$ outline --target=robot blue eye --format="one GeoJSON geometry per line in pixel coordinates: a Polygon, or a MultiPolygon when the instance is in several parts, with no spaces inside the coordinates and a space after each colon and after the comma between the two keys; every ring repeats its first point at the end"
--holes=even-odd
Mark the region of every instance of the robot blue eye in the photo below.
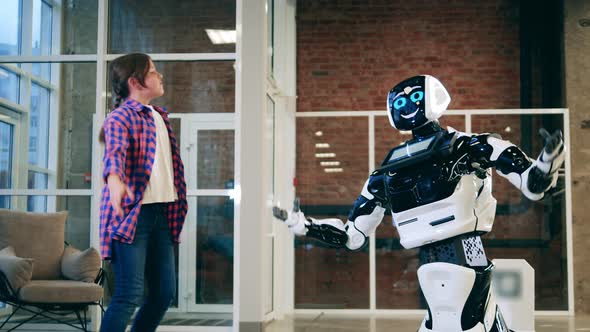
{"type": "Polygon", "coordinates": [[[413,103],[414,102],[420,101],[422,100],[424,95],[422,91],[416,91],[410,95],[410,97],[413,103]]]}
{"type": "Polygon", "coordinates": [[[407,101],[408,100],[404,97],[402,97],[395,100],[393,105],[396,110],[398,110],[404,106],[406,105],[407,101]]]}

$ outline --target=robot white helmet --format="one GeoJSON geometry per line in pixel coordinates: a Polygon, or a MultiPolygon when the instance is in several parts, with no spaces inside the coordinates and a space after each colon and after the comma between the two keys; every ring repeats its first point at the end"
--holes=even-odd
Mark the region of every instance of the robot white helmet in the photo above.
{"type": "Polygon", "coordinates": [[[391,89],[388,95],[387,102],[388,117],[392,126],[397,129],[404,130],[413,130],[429,122],[439,118],[450,103],[451,99],[447,91],[440,81],[434,77],[429,75],[419,75],[407,79],[399,83],[391,89]]]}

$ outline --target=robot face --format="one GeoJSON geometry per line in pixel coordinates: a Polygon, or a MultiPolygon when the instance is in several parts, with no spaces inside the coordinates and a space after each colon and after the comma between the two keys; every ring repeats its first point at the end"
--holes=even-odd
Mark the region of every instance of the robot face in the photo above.
{"type": "Polygon", "coordinates": [[[425,111],[425,81],[424,76],[417,76],[403,81],[397,85],[389,92],[388,99],[388,110],[396,128],[403,130],[410,130],[418,127],[427,122],[425,111]]]}
{"type": "Polygon", "coordinates": [[[387,105],[390,122],[393,127],[402,130],[411,130],[419,127],[430,121],[437,119],[447,107],[450,102],[450,97],[442,84],[436,78],[426,75],[412,77],[401,82],[391,89],[388,95],[387,105]]]}

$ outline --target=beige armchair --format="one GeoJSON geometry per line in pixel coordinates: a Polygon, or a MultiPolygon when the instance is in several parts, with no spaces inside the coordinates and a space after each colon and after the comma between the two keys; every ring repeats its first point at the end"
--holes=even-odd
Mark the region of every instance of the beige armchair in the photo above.
{"type": "Polygon", "coordinates": [[[98,305],[102,309],[103,294],[101,260],[97,251],[93,248],[81,251],[64,243],[64,235],[67,212],[50,213],[42,214],[0,209],[0,302],[4,302],[13,306],[13,311],[0,326],[0,330],[18,312],[22,310],[33,314],[7,331],[13,330],[36,317],[41,316],[88,332],[86,313],[89,305],[98,305]],[[79,326],[70,323],[59,316],[74,312],[79,322],[79,326]]]}

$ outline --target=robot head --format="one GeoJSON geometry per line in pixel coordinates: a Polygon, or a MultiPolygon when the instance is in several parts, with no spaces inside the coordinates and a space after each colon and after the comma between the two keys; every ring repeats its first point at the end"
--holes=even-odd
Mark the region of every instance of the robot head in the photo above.
{"type": "Polygon", "coordinates": [[[388,95],[387,104],[388,114],[391,125],[395,128],[402,130],[413,130],[431,121],[438,119],[449,104],[451,99],[447,91],[440,81],[434,77],[429,75],[422,75],[409,78],[401,82],[391,89],[388,95]]]}

